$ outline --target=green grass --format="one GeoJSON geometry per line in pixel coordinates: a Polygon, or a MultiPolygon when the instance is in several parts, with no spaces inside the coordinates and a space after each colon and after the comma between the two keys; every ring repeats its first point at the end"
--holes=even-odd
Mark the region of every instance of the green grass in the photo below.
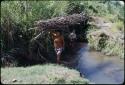
{"type": "Polygon", "coordinates": [[[81,78],[79,72],[75,70],[71,69],[68,68],[63,66],[52,64],[47,64],[43,65],[37,65],[29,67],[16,67],[10,68],[12,67],[6,68],[1,68],[1,82],[4,84],[86,84],[90,82],[87,79],[83,78],[81,78]],[[11,81],[14,79],[16,79],[16,82],[11,81]]]}
{"type": "Polygon", "coordinates": [[[105,49],[103,50],[105,54],[110,55],[114,55],[112,56],[116,55],[120,57],[120,58],[124,58],[124,46],[120,46],[122,45],[118,42],[114,42],[110,40],[106,43],[108,43],[105,49]]]}
{"type": "Polygon", "coordinates": [[[125,22],[121,21],[118,20],[117,22],[113,23],[111,30],[114,32],[123,31],[124,31],[124,23],[125,22]]]}
{"type": "Polygon", "coordinates": [[[109,14],[105,14],[107,15],[103,16],[105,20],[109,21],[107,22],[112,22],[113,23],[117,21],[118,19],[117,15],[109,14]]]}

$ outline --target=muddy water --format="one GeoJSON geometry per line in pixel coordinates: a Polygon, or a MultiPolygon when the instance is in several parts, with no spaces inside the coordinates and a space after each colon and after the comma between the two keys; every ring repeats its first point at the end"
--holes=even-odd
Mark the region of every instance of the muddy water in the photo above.
{"type": "Polygon", "coordinates": [[[87,43],[79,43],[77,47],[78,47],[75,52],[75,55],[73,56],[77,57],[76,60],[74,68],[76,69],[87,78],[92,82],[96,83],[97,84],[116,84],[123,83],[124,79],[124,60],[119,58],[120,57],[114,56],[106,56],[99,52],[89,51],[89,45],[88,47],[87,43]]]}

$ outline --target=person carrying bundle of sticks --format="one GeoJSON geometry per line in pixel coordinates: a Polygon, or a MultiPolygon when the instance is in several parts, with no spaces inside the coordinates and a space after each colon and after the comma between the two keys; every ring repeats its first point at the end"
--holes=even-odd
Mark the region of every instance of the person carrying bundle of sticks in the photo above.
{"type": "Polygon", "coordinates": [[[64,38],[62,34],[61,36],[61,33],[57,31],[52,33],[52,37],[54,44],[55,51],[57,55],[57,62],[59,65],[60,61],[61,54],[64,49],[64,38]]]}

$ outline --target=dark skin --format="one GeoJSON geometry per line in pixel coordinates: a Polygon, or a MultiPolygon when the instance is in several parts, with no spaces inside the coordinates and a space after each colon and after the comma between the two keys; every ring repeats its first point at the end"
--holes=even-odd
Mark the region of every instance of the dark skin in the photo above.
{"type": "MultiPolygon", "coordinates": [[[[58,32],[53,32],[52,35],[54,36],[52,36],[54,43],[54,48],[56,49],[65,47],[64,46],[64,37],[58,32]]],[[[59,64],[60,63],[61,51],[58,55],[57,53],[57,63],[59,64]]]]}

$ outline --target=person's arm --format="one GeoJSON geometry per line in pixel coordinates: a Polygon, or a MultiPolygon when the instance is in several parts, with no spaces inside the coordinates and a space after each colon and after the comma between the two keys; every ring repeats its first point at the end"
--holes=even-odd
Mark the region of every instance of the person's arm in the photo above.
{"type": "Polygon", "coordinates": [[[55,40],[55,37],[53,33],[52,34],[52,39],[55,40]]]}
{"type": "Polygon", "coordinates": [[[54,36],[52,34],[52,38],[54,41],[54,36]]]}

